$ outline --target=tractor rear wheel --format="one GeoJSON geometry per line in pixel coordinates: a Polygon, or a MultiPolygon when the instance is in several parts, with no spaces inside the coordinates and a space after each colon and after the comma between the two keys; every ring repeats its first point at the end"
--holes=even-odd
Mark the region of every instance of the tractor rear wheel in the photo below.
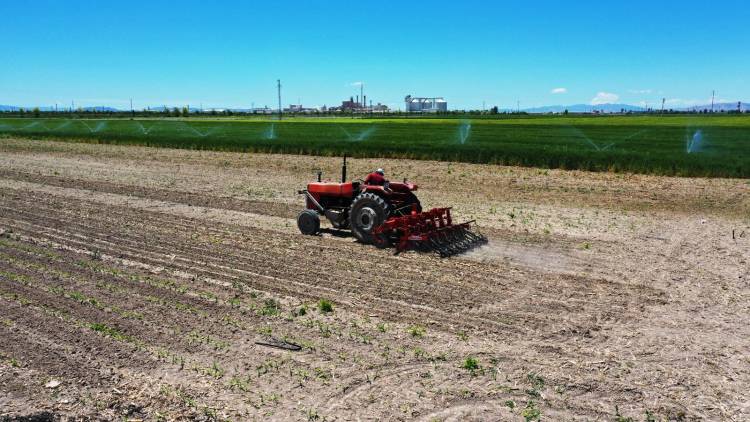
{"type": "Polygon", "coordinates": [[[304,210],[299,214],[297,219],[298,227],[301,233],[305,235],[313,235],[317,234],[320,230],[320,219],[318,213],[312,210],[304,210]]]}
{"type": "Polygon", "coordinates": [[[355,237],[362,242],[368,244],[374,243],[372,231],[377,227],[383,224],[388,218],[390,214],[390,205],[381,197],[372,193],[362,193],[353,200],[350,213],[350,227],[355,237]]]}

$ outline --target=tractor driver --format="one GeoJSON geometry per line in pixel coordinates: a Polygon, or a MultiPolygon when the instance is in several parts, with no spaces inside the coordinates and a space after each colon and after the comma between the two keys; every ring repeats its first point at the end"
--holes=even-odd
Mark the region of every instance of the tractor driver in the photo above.
{"type": "Polygon", "coordinates": [[[377,170],[367,175],[364,181],[365,185],[377,185],[384,186],[387,181],[384,176],[384,171],[382,168],[378,168],[377,170]]]}

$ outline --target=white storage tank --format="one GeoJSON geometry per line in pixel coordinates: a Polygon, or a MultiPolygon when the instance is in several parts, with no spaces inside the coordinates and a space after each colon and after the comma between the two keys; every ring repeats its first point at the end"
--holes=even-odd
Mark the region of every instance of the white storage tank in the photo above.
{"type": "Polygon", "coordinates": [[[405,96],[405,110],[408,112],[434,112],[447,111],[447,101],[440,97],[413,97],[410,95],[405,96]]]}

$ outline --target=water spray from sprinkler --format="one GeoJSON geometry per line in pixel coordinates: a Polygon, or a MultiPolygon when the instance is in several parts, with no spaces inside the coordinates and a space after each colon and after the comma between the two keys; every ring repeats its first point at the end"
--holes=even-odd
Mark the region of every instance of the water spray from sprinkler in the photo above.
{"type": "Polygon", "coordinates": [[[701,149],[703,141],[703,135],[701,130],[698,130],[693,133],[692,137],[686,135],[686,153],[690,154],[695,152],[699,152],[701,149]]]}
{"type": "Polygon", "coordinates": [[[145,129],[144,125],[140,122],[136,122],[136,124],[140,129],[144,135],[148,135],[151,130],[157,125],[155,124],[154,124],[145,129]]]}
{"type": "Polygon", "coordinates": [[[458,129],[458,141],[463,145],[469,139],[471,132],[471,122],[468,120],[464,120],[461,124],[458,129]]]}
{"type": "Polygon", "coordinates": [[[339,127],[343,133],[347,136],[347,140],[351,142],[358,142],[363,141],[367,139],[376,131],[376,127],[373,126],[362,130],[354,135],[342,127],[340,125],[339,127]]]}
{"type": "Polygon", "coordinates": [[[271,123],[271,124],[268,129],[264,132],[264,137],[265,139],[270,140],[276,139],[275,124],[276,123],[271,123]]]}
{"type": "Polygon", "coordinates": [[[366,129],[365,129],[358,134],[355,138],[356,141],[363,141],[370,137],[375,131],[377,129],[373,126],[366,129]]]}
{"type": "Polygon", "coordinates": [[[90,133],[92,133],[94,132],[94,128],[93,128],[86,123],[86,122],[82,120],[78,121],[88,129],[90,133]]]}
{"type": "Polygon", "coordinates": [[[208,130],[205,132],[203,132],[188,124],[184,122],[181,122],[183,126],[188,128],[189,129],[195,134],[201,137],[205,137],[209,135],[214,132],[216,128],[212,128],[208,130]]]}
{"type": "Polygon", "coordinates": [[[571,126],[570,128],[574,132],[577,137],[582,139],[586,141],[595,151],[600,152],[605,151],[609,149],[616,144],[615,142],[602,146],[600,146],[583,133],[583,132],[576,128],[571,126]]]}
{"type": "Polygon", "coordinates": [[[58,131],[66,128],[72,124],[72,121],[70,120],[66,120],[61,124],[54,128],[53,130],[58,131]]]}
{"type": "Polygon", "coordinates": [[[20,128],[20,130],[22,130],[31,129],[40,126],[45,130],[49,131],[51,129],[45,125],[40,121],[35,121],[33,122],[20,128]]]}

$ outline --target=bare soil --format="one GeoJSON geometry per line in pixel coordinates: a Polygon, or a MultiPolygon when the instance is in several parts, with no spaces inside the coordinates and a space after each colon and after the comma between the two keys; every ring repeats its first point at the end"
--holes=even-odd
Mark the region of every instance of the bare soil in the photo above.
{"type": "Polygon", "coordinates": [[[350,160],[349,174],[359,178],[375,167],[385,167],[390,178],[416,181],[424,207],[453,206],[459,219],[476,219],[491,244],[451,260],[412,251],[398,255],[331,234],[308,238],[296,232],[295,217],[303,203],[296,193],[320,169],[330,178],[339,178],[339,159],[303,156],[220,153],[0,138],[0,421],[29,417],[58,419],[131,420],[535,420],[616,420],[617,416],[639,420],[748,420],[750,414],[750,185],[746,180],[676,178],[399,160],[350,160]],[[257,344],[275,339],[302,346],[297,352],[257,344]],[[321,298],[333,303],[333,313],[317,307],[321,298]]]}

